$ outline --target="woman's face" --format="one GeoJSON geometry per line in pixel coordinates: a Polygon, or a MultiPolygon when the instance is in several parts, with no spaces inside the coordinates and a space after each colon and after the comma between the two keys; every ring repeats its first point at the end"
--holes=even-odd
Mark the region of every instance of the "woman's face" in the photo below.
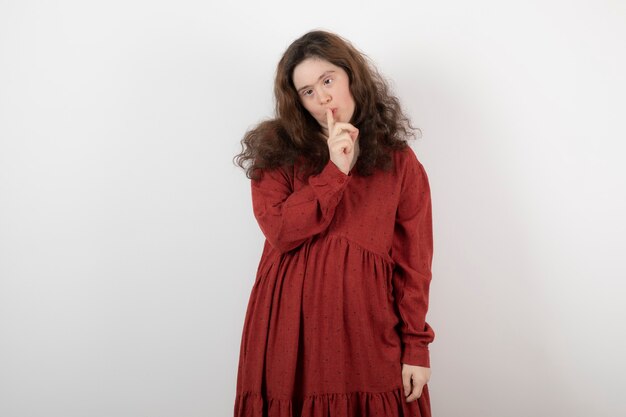
{"type": "Polygon", "coordinates": [[[355,103],[349,88],[349,77],[345,70],[325,60],[318,58],[307,58],[295,67],[293,73],[293,82],[301,103],[320,125],[325,135],[328,135],[326,110],[330,108],[333,112],[335,121],[350,122],[355,109],[355,103]]]}

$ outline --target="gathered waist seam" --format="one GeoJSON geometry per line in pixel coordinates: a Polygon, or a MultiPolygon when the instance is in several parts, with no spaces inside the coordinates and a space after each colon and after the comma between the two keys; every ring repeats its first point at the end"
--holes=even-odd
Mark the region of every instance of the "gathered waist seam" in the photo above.
{"type": "Polygon", "coordinates": [[[360,243],[344,235],[336,233],[330,233],[325,236],[330,237],[342,239],[358,247],[362,250],[381,258],[384,261],[394,266],[395,262],[388,254],[380,253],[364,246],[360,243]]]}
{"type": "MultiPolygon", "coordinates": [[[[387,254],[375,251],[366,247],[357,241],[354,240],[345,235],[334,233],[327,233],[329,234],[315,236],[307,241],[300,247],[296,251],[298,252],[302,250],[307,246],[314,244],[318,240],[330,238],[342,240],[346,241],[360,249],[377,257],[388,264],[392,267],[396,265],[395,261],[387,254]]],[[[291,253],[289,252],[283,254],[276,252],[272,259],[268,259],[268,264],[264,270],[266,273],[271,268],[274,263],[282,259],[284,255],[291,253]]]]}

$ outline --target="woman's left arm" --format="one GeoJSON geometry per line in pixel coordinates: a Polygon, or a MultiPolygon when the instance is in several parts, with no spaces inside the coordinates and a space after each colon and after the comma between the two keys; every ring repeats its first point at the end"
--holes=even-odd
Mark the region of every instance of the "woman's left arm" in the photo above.
{"type": "Polygon", "coordinates": [[[405,155],[401,193],[396,215],[391,254],[395,264],[392,280],[395,301],[401,320],[400,333],[403,347],[401,357],[401,363],[426,368],[430,368],[429,345],[434,339],[435,333],[425,319],[428,309],[430,284],[432,275],[431,268],[433,253],[432,213],[430,187],[427,174],[423,166],[418,160],[412,149],[408,148],[405,155]]]}

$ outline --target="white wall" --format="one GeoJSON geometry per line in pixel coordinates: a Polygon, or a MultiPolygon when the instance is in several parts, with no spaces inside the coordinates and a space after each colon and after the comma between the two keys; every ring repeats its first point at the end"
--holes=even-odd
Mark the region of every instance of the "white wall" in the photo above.
{"type": "Polygon", "coordinates": [[[272,114],[272,81],[277,61],[289,42],[314,27],[336,31],[369,55],[388,78],[423,136],[413,147],[430,175],[433,200],[435,247],[429,321],[438,335],[431,348],[433,374],[430,385],[434,417],[626,416],[625,318],[625,185],[626,5],[616,0],[565,0],[409,2],[271,2],[239,3],[191,1],[0,1],[0,416],[7,417],[231,416],[243,317],[264,240],[251,211],[249,182],[231,161],[247,128],[272,114]]]}

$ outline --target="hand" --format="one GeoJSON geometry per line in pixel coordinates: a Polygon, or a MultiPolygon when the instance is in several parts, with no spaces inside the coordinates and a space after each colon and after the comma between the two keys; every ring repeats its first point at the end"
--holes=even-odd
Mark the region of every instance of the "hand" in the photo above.
{"type": "Polygon", "coordinates": [[[350,123],[339,122],[335,123],[334,117],[331,109],[326,109],[327,121],[327,129],[329,137],[327,139],[331,161],[343,172],[348,176],[355,154],[355,143],[358,138],[358,129],[350,123]]]}
{"type": "Polygon", "coordinates": [[[431,372],[430,368],[406,364],[402,363],[402,377],[404,389],[405,399],[406,402],[410,402],[416,400],[421,396],[424,385],[430,380],[431,372]]]}

